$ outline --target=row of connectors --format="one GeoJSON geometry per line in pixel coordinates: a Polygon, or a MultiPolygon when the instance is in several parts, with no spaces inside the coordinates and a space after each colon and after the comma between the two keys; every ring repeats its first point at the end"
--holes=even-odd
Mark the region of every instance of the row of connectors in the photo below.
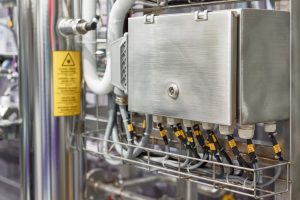
{"type": "MultiPolygon", "coordinates": [[[[168,133],[165,127],[170,127],[173,131],[174,134],[184,146],[188,149],[192,150],[193,155],[198,158],[199,156],[195,143],[195,139],[198,142],[204,153],[210,152],[218,161],[220,155],[224,157],[229,164],[233,164],[232,160],[224,149],[221,145],[214,131],[215,126],[214,124],[195,122],[187,120],[183,120],[171,118],[166,118],[158,116],[154,116],[154,123],[157,123],[160,131],[160,134],[164,141],[167,146],[169,144],[168,133]],[[202,129],[206,134],[207,136],[206,139],[202,133],[202,129]],[[185,128],[185,132],[182,127],[182,123],[185,128]]],[[[246,140],[247,146],[247,154],[251,163],[250,165],[243,157],[241,153],[238,148],[236,140],[234,136],[234,126],[227,126],[219,125],[219,130],[220,134],[226,136],[227,141],[230,148],[233,154],[237,160],[240,166],[250,168],[254,166],[258,162],[254,145],[253,140],[255,129],[255,125],[243,125],[238,128],[238,134],[240,138],[246,140]]],[[[280,146],[275,137],[276,133],[276,122],[269,123],[265,123],[264,126],[265,131],[268,135],[273,146],[273,149],[277,159],[281,161],[283,160],[282,155],[282,150],[280,146]]],[[[231,171],[230,173],[232,174],[235,172],[231,171]]]]}

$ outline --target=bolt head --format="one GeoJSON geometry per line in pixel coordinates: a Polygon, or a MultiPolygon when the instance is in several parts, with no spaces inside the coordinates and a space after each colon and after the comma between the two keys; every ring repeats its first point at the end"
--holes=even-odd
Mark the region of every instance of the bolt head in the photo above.
{"type": "Polygon", "coordinates": [[[177,98],[179,94],[179,90],[178,86],[174,83],[171,83],[168,87],[168,94],[171,98],[176,99],[177,99],[177,98]]]}

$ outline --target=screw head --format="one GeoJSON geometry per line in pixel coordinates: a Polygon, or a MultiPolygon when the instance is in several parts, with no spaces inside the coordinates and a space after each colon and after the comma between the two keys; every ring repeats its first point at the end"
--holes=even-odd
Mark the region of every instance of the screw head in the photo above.
{"type": "Polygon", "coordinates": [[[179,94],[179,90],[178,86],[174,83],[171,83],[168,87],[168,94],[171,98],[176,99],[177,99],[177,98],[179,94]]]}

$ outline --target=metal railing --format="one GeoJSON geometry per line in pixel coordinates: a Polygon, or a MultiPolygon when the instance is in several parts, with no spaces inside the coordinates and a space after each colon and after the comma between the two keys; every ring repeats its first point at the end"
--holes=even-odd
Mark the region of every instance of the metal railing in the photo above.
{"type": "Polygon", "coordinates": [[[258,168],[249,168],[217,162],[212,160],[200,159],[188,156],[145,147],[141,147],[131,144],[109,140],[104,139],[94,135],[101,135],[103,131],[92,131],[83,133],[80,138],[80,141],[76,141],[74,135],[69,138],[69,145],[74,149],[81,148],[82,150],[95,156],[108,156],[113,159],[121,160],[125,163],[133,164],[135,167],[180,179],[185,179],[185,180],[215,188],[258,199],[279,195],[288,192],[290,187],[290,162],[283,162],[271,164],[270,163],[258,168]],[[280,181],[286,187],[281,187],[280,190],[275,191],[274,187],[269,187],[263,188],[259,186],[258,182],[251,180],[258,180],[266,182],[274,177],[264,175],[258,179],[258,174],[267,174],[271,171],[276,169],[277,167],[281,167],[283,169],[281,173],[283,178],[279,178],[275,181],[280,181]],[[218,177],[218,170],[221,166],[225,169],[232,168],[236,170],[243,170],[245,173],[252,174],[252,179],[249,175],[244,180],[242,184],[241,181],[235,181],[229,178],[229,173],[225,174],[222,178],[218,177]],[[144,154],[143,158],[129,159],[122,156],[123,152],[119,154],[113,150],[115,145],[120,145],[124,148],[139,148],[143,150],[144,154]],[[205,173],[208,168],[204,169],[199,168],[196,173],[194,170],[184,169],[181,166],[181,161],[187,159],[193,162],[204,162],[211,166],[210,173],[211,174],[205,173]],[[173,163],[177,163],[177,167],[171,167],[162,160],[161,163],[154,161],[152,155],[164,157],[168,157],[173,159],[173,163]],[[105,141],[108,145],[108,150],[104,152],[102,148],[105,141]]]}

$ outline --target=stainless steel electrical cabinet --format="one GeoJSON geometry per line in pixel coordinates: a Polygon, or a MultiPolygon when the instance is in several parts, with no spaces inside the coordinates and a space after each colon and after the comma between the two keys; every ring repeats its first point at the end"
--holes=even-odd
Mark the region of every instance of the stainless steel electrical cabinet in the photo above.
{"type": "Polygon", "coordinates": [[[264,10],[245,9],[240,11],[240,26],[239,39],[240,43],[239,54],[239,78],[239,120],[241,124],[251,124],[261,122],[289,119],[290,92],[290,16],[288,12],[264,10]]]}
{"type": "Polygon", "coordinates": [[[289,108],[289,49],[289,29],[285,26],[289,25],[289,14],[284,12],[246,9],[244,10],[234,10],[170,15],[137,17],[129,19],[128,44],[128,86],[129,108],[132,111],[190,120],[227,125],[231,125],[237,121],[243,124],[284,119],[288,118],[289,108]]]}

